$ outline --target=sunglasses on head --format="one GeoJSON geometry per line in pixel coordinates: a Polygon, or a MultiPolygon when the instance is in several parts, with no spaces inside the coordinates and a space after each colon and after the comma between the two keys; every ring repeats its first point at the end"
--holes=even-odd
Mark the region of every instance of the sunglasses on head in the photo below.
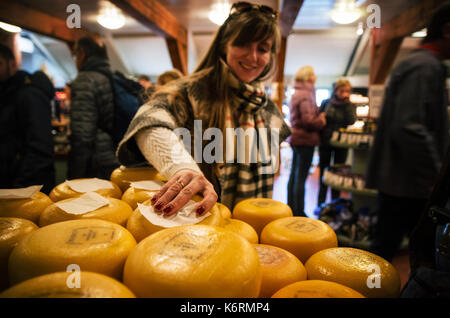
{"type": "Polygon", "coordinates": [[[243,13],[249,11],[254,10],[258,10],[263,13],[275,19],[278,17],[278,12],[270,7],[265,5],[261,5],[249,3],[250,2],[241,1],[234,3],[231,7],[230,12],[230,16],[243,13]]]}

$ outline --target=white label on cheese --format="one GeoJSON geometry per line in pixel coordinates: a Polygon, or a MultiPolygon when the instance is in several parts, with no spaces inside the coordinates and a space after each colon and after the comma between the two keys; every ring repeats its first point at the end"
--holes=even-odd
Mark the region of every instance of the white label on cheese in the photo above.
{"type": "Polygon", "coordinates": [[[94,211],[109,204],[109,200],[95,192],[88,192],[77,198],[76,199],[64,202],[59,202],[53,203],[67,213],[77,215],[79,215],[94,211]]]}
{"type": "Polygon", "coordinates": [[[43,186],[44,185],[33,185],[35,186],[30,186],[25,188],[9,189],[0,189],[0,199],[25,199],[30,198],[40,191],[43,186]]]}
{"type": "Polygon", "coordinates": [[[152,191],[159,191],[164,184],[162,181],[154,180],[145,180],[141,181],[135,181],[130,183],[130,187],[134,187],[134,188],[147,190],[152,191]]]}
{"type": "Polygon", "coordinates": [[[183,225],[195,224],[200,222],[207,217],[212,214],[208,212],[200,216],[198,216],[194,209],[196,202],[191,200],[176,213],[172,215],[168,216],[164,216],[163,213],[156,213],[153,208],[153,206],[149,206],[138,203],[138,208],[141,214],[150,222],[155,225],[167,228],[183,225]]]}
{"type": "Polygon", "coordinates": [[[114,189],[114,188],[111,182],[109,181],[96,178],[90,178],[92,179],[78,180],[66,180],[66,184],[73,190],[77,192],[82,193],[93,192],[102,189],[114,189]]]}

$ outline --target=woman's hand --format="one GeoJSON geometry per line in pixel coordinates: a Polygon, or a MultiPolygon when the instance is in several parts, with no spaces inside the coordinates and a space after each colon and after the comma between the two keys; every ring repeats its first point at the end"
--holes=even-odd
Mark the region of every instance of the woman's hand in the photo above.
{"type": "Polygon", "coordinates": [[[191,170],[186,169],[178,171],[152,198],[151,201],[154,206],[155,211],[164,213],[164,215],[171,215],[175,213],[189,201],[195,194],[199,193],[203,195],[203,200],[198,203],[195,209],[197,214],[201,215],[212,208],[216,202],[218,198],[213,186],[201,173],[191,170]]]}

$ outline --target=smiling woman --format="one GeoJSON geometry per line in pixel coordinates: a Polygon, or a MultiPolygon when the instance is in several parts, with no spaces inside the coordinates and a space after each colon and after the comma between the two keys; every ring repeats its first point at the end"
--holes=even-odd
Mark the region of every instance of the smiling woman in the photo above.
{"type": "Polygon", "coordinates": [[[246,142],[243,149],[254,147],[258,150],[258,138],[264,138],[278,145],[291,133],[278,109],[266,95],[262,81],[268,77],[274,69],[274,65],[280,44],[280,33],[277,23],[277,12],[269,7],[257,5],[246,2],[233,3],[229,16],[219,29],[205,56],[191,75],[170,83],[159,91],[141,108],[131,124],[128,133],[119,145],[118,158],[124,166],[146,161],[155,167],[169,181],[153,198],[154,209],[169,215],[174,213],[187,202],[195,193],[199,193],[204,197],[196,206],[197,213],[201,214],[209,210],[217,200],[231,209],[240,201],[249,198],[272,198],[274,169],[267,169],[274,162],[264,162],[259,158],[256,162],[247,160],[235,162],[234,158],[239,158],[239,144],[236,140],[230,149],[224,140],[217,141],[223,150],[225,161],[204,163],[200,160],[209,136],[200,141],[191,139],[195,152],[192,158],[186,150],[173,157],[173,148],[183,148],[174,132],[177,128],[188,128],[191,136],[198,135],[196,122],[201,121],[200,136],[209,128],[219,128],[225,138],[228,128],[245,130],[265,128],[266,136],[260,136],[253,141],[246,142]],[[270,135],[276,129],[278,141],[270,135]]]}

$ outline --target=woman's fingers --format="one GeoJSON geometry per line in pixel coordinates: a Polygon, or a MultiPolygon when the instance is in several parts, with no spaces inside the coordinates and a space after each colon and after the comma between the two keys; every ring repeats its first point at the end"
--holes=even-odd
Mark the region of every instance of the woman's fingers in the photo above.
{"type": "Polygon", "coordinates": [[[204,198],[203,199],[203,200],[198,203],[196,207],[196,212],[198,215],[202,215],[208,211],[216,204],[218,197],[216,193],[213,188],[211,189],[210,190],[209,188],[202,192],[204,198]]]}
{"type": "Polygon", "coordinates": [[[158,193],[153,196],[152,201],[154,205],[154,209],[158,212],[166,210],[166,205],[174,198],[175,198],[182,189],[188,185],[193,177],[191,173],[188,172],[184,174],[177,174],[172,177],[161,189],[158,193]]]}
{"type": "Polygon", "coordinates": [[[170,215],[175,213],[188,202],[196,193],[203,193],[204,198],[196,207],[196,212],[200,215],[211,209],[217,200],[217,196],[212,185],[202,174],[196,172],[190,171],[181,171],[172,177],[161,189],[158,193],[153,196],[152,201],[155,211],[162,212],[166,215],[170,215]]]}

